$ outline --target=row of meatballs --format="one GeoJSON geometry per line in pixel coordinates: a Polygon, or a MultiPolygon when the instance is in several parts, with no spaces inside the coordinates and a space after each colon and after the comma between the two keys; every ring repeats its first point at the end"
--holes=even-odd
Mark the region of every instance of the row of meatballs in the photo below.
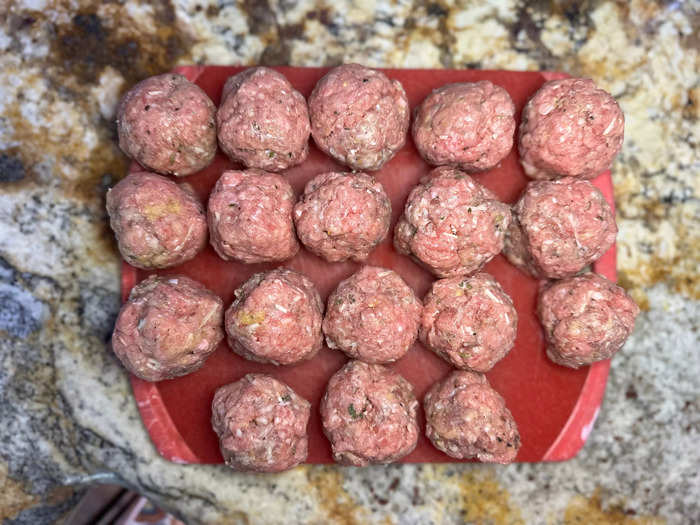
{"type": "MultiPolygon", "coordinates": [[[[322,151],[353,170],[378,170],[404,146],[410,122],[409,102],[400,81],[388,79],[382,72],[356,64],[347,64],[331,69],[316,85],[307,102],[281,73],[265,67],[250,68],[226,80],[218,110],[203,90],[179,74],[167,74],[148,78],[135,86],[123,97],[117,112],[119,143],[124,152],[146,168],[163,174],[182,176],[201,170],[212,161],[218,144],[230,159],[247,167],[278,172],[299,164],[307,158],[309,135],[322,151]]],[[[615,99],[588,79],[574,78],[547,82],[525,105],[519,130],[519,154],[525,173],[538,180],[568,176],[589,179],[609,168],[623,141],[624,117],[615,99]]],[[[470,172],[486,171],[497,165],[511,151],[516,124],[514,103],[506,90],[488,81],[449,84],[433,91],[415,110],[411,137],[422,157],[433,166],[449,165],[470,172]]]]}
{"type": "MultiPolygon", "coordinates": [[[[432,387],[424,399],[426,434],[436,448],[455,458],[477,458],[483,461],[508,462],[516,457],[520,442],[517,427],[501,396],[491,388],[483,375],[512,348],[517,328],[517,314],[511,301],[494,278],[487,274],[437,280],[421,304],[409,286],[392,270],[366,266],[340,284],[329,297],[324,319],[324,306],[310,279],[286,267],[254,275],[235,292],[235,299],[226,312],[224,324],[230,348],[247,359],[276,364],[290,364],[313,357],[321,346],[324,333],[328,346],[343,351],[353,359],[331,378],[321,405],[322,422],[338,463],[362,465],[395,461],[414,450],[418,434],[417,403],[410,384],[398,374],[381,365],[403,357],[418,336],[424,344],[459,369],[432,387]]],[[[148,381],[184,375],[199,368],[222,339],[223,302],[197,282],[183,276],[165,277],[152,276],[135,287],[117,319],[112,348],[128,369],[148,381]]],[[[219,389],[214,397],[212,423],[226,461],[236,469],[275,471],[295,466],[306,458],[306,428],[310,404],[271,376],[251,375],[219,389]]],[[[612,356],[622,345],[632,329],[637,308],[620,287],[593,273],[555,282],[541,291],[538,312],[548,340],[548,355],[557,363],[575,367],[612,356]]]]}
{"type": "MultiPolygon", "coordinates": [[[[360,262],[388,235],[391,219],[391,202],[380,181],[364,173],[323,173],[309,181],[298,203],[290,183],[281,175],[260,170],[224,171],[209,196],[207,213],[186,183],[179,185],[165,177],[145,171],[129,175],[107,193],[107,209],[122,257],[133,266],[145,269],[168,268],[193,259],[206,245],[208,231],[210,241],[220,258],[248,263],[284,261],[293,257],[299,250],[298,236],[307,249],[331,263],[350,259],[360,262]]],[[[410,193],[393,234],[396,251],[408,255],[439,278],[475,274],[501,250],[513,264],[537,277],[555,279],[572,276],[602,256],[613,245],[618,229],[611,209],[600,191],[590,181],[571,178],[530,182],[513,208],[497,200],[496,195],[465,173],[452,167],[439,167],[430,172],[410,193]]]]}
{"type": "Polygon", "coordinates": [[[218,180],[209,196],[206,215],[202,205],[186,183],[178,184],[163,176],[147,172],[139,172],[128,175],[107,193],[107,209],[121,254],[131,265],[144,269],[166,268],[179,265],[195,257],[206,245],[208,232],[211,245],[222,259],[247,263],[280,262],[294,257],[299,249],[298,236],[307,249],[328,261],[335,262],[351,259],[358,261],[366,259],[373,248],[385,238],[389,230],[391,218],[391,203],[382,185],[375,178],[363,173],[323,173],[308,182],[298,203],[289,181],[281,175],[256,169],[242,171],[225,171],[218,180]]]}

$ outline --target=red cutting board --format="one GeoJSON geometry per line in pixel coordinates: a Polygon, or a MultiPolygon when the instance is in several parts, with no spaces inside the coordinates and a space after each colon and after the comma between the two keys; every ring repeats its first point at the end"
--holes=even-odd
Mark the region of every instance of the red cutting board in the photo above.
{"type": "MultiPolygon", "coordinates": [[[[571,458],[581,449],[595,420],[604,392],[610,361],[577,370],[557,366],[546,359],[541,328],[535,315],[537,281],[520,272],[499,255],[484,268],[493,274],[513,300],[519,315],[518,334],[513,350],[486,375],[494,388],[502,394],[519,427],[522,444],[517,460],[521,462],[553,461],[571,458]]],[[[223,341],[201,370],[187,376],[152,384],[131,376],[133,391],[144,423],[159,453],[171,461],[186,463],[222,463],[217,438],[210,425],[210,405],[216,389],[251,372],[267,372],[280,379],[313,404],[308,430],[310,433],[308,463],[332,463],[329,443],[322,432],[318,406],[329,377],[347,361],[343,354],[324,347],[314,359],[300,365],[284,367],[254,363],[236,356],[223,341]]],[[[567,77],[556,73],[461,70],[411,70],[389,69],[383,72],[403,83],[412,109],[433,89],[451,82],[489,80],[506,88],[515,102],[518,118],[527,99],[548,79],[567,77]]],[[[222,297],[227,307],[232,300],[234,290],[253,273],[274,267],[270,265],[246,265],[222,261],[209,247],[192,261],[171,269],[155,272],[140,271],[124,263],[122,269],[122,300],[126,300],[133,285],[152,273],[189,275],[222,297]]],[[[419,156],[409,137],[407,144],[376,176],[391,197],[394,223],[402,211],[408,192],[430,168],[419,156]]],[[[420,401],[431,384],[451,371],[448,364],[417,343],[404,358],[391,366],[411,382],[420,401]]],[[[305,273],[316,283],[324,300],[338,282],[355,271],[357,263],[327,263],[304,250],[283,265],[305,273]]],[[[528,180],[521,169],[515,146],[499,167],[474,177],[506,202],[514,203],[528,180]]],[[[422,298],[434,279],[406,257],[392,250],[391,236],[372,253],[368,263],[395,269],[422,298]]],[[[175,69],[201,86],[217,105],[225,79],[245,68],[218,66],[188,66],[175,69]]],[[[312,145],[307,162],[284,173],[298,194],[311,177],[328,170],[345,170],[312,145]]],[[[191,184],[204,203],[221,172],[234,166],[220,151],[209,168],[180,180],[191,184]]],[[[305,97],[328,68],[277,67],[305,97]]],[[[433,447],[422,435],[414,452],[400,461],[411,463],[457,462],[433,447]]],[[[615,281],[615,246],[594,265],[594,270],[615,281]]],[[[614,207],[610,172],[602,174],[594,181],[614,207]]],[[[421,409],[420,425],[425,426],[421,409]]],[[[132,172],[140,168],[134,163],[132,172]]]]}

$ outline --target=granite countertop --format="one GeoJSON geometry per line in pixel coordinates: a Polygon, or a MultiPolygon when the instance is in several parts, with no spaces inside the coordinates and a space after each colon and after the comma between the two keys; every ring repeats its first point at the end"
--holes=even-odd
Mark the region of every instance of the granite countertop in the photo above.
{"type": "Polygon", "coordinates": [[[453,8],[451,2],[367,0],[327,2],[320,9],[310,2],[285,0],[73,2],[27,0],[0,4],[0,311],[0,520],[24,524],[51,523],[66,515],[88,482],[116,482],[137,489],[191,523],[658,523],[700,523],[700,403],[699,276],[700,252],[699,63],[700,5],[696,2],[560,2],[549,12],[545,2],[488,1],[453,8]],[[589,441],[577,458],[561,464],[396,466],[366,468],[302,467],[278,476],[236,474],[224,467],[174,465],[158,457],[142,425],[125,375],[106,345],[119,305],[118,255],[104,215],[104,192],[126,171],[127,163],[115,145],[114,108],[122,91],[139,79],[185,63],[330,65],[355,60],[371,66],[536,69],[560,70],[591,77],[619,99],[627,118],[625,146],[613,169],[620,229],[618,255],[620,281],[644,308],[632,337],[613,363],[605,401],[589,441]]]}

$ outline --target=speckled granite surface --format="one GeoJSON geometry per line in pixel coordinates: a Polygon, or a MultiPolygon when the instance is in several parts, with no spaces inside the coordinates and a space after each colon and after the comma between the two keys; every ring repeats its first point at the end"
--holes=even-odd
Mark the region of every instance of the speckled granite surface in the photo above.
{"type": "Polygon", "coordinates": [[[95,481],[118,482],[138,489],[192,523],[700,523],[700,341],[698,336],[700,240],[700,105],[699,62],[700,4],[696,2],[558,2],[550,11],[546,2],[489,1],[467,3],[363,0],[321,3],[291,0],[111,2],[0,0],[0,518],[9,523],[33,524],[59,521],[78,497],[81,485],[95,481]],[[118,263],[103,211],[104,192],[127,168],[114,143],[113,112],[120,93],[138,79],[182,63],[334,64],[352,60],[375,66],[557,69],[592,77],[618,98],[627,116],[626,143],[614,170],[620,228],[618,261],[621,281],[645,308],[623,353],[614,359],[606,399],[590,440],[576,459],[562,464],[491,466],[407,466],[363,469],[304,467],[279,476],[241,475],[220,467],[177,466],[158,458],[141,424],[126,378],[106,346],[118,307],[118,263]]]}

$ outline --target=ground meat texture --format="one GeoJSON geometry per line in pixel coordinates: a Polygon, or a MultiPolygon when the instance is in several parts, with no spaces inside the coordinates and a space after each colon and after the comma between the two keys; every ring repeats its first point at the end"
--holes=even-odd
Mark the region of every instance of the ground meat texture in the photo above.
{"type": "Polygon", "coordinates": [[[382,185],[372,177],[364,173],[338,173],[332,172],[319,175],[308,182],[303,195],[294,208],[294,218],[298,236],[307,249],[331,263],[351,259],[357,261],[364,261],[369,254],[387,235],[391,220],[391,205],[390,200],[382,185]]]}
{"type": "Polygon", "coordinates": [[[279,472],[295,467],[306,459],[308,451],[307,425],[310,414],[310,403],[298,395],[287,385],[266,374],[248,374],[238,381],[221,387],[216,391],[212,404],[212,426],[219,438],[221,452],[227,465],[239,471],[269,472],[279,472]]]}
{"type": "Polygon", "coordinates": [[[311,358],[319,351],[322,345],[321,325],[324,307],[319,294],[312,282],[302,274],[286,268],[279,268],[268,272],[255,274],[235,291],[235,299],[225,314],[225,326],[229,345],[233,351],[249,360],[280,365],[287,365],[311,358]]]}
{"type": "Polygon", "coordinates": [[[446,277],[472,274],[478,271],[490,260],[502,250],[505,232],[511,221],[510,207],[497,200],[494,194],[460,170],[448,167],[441,167],[433,170],[409,194],[404,211],[395,228],[394,235],[394,245],[399,253],[410,255],[438,277],[446,277]]]}
{"type": "Polygon", "coordinates": [[[216,116],[219,143],[222,150],[233,160],[251,168],[258,168],[270,171],[280,171],[299,164],[307,158],[310,129],[309,115],[306,100],[289,82],[282,74],[266,67],[254,67],[246,70],[228,79],[223,88],[221,103],[216,116]]]}
{"type": "Polygon", "coordinates": [[[346,280],[342,281],[329,297],[327,310],[323,325],[327,344],[330,348],[339,349],[351,357],[370,363],[386,363],[395,361],[405,355],[416,340],[422,307],[421,303],[413,291],[397,273],[388,269],[371,266],[365,266],[346,280]]]}
{"type": "Polygon", "coordinates": [[[410,453],[416,447],[419,431],[417,417],[418,403],[409,382],[395,372],[379,364],[369,364],[359,361],[350,361],[331,377],[320,406],[324,432],[331,442],[334,461],[347,465],[364,466],[374,463],[391,463],[410,453]]]}
{"type": "Polygon", "coordinates": [[[122,98],[117,111],[117,126],[120,148],[130,157],[146,168],[160,173],[180,176],[192,174],[208,166],[216,153],[215,106],[203,90],[182,75],[169,73],[148,78],[137,84],[122,98]]]}
{"type": "Polygon", "coordinates": [[[552,361],[561,365],[576,368],[598,361],[611,358],[623,345],[632,331],[639,308],[623,289],[601,276],[594,273],[588,273],[574,277],[553,282],[543,288],[540,293],[538,307],[538,315],[543,325],[547,342],[547,354],[552,361]]]}
{"type": "Polygon", "coordinates": [[[178,275],[174,276],[151,276],[138,284],[132,290],[128,300],[122,307],[116,322],[112,340],[112,347],[117,357],[131,373],[147,381],[159,381],[189,374],[201,367],[223,338],[223,301],[199,283],[187,277],[178,275]]]}
{"type": "Polygon", "coordinates": [[[420,339],[430,349],[457,368],[481,372],[487,372],[510,351],[515,341],[517,329],[517,313],[510,298],[492,276],[486,273],[479,273],[469,278],[455,277],[435,281],[425,298],[420,328],[420,339]]]}
{"type": "Polygon", "coordinates": [[[449,84],[435,90],[426,98],[416,110],[412,130],[415,145],[422,157],[432,165],[448,165],[457,167],[468,172],[477,172],[487,170],[498,164],[512,149],[515,126],[515,106],[508,92],[503,88],[488,81],[481,81],[474,83],[459,83],[449,84]]]}
{"type": "Polygon", "coordinates": [[[139,172],[126,176],[106,194],[106,206],[121,255],[130,265],[144,269],[165,268],[175,266],[192,259],[205,247],[207,240],[207,225],[203,207],[187,185],[177,185],[166,177],[146,172],[139,172]]]}
{"type": "Polygon", "coordinates": [[[215,185],[208,202],[208,220],[211,243],[218,255],[225,260],[236,260],[246,263],[281,261],[291,258],[299,251],[299,245],[295,235],[292,214],[295,198],[291,185],[280,175],[257,170],[225,171],[215,185]]]}
{"type": "Polygon", "coordinates": [[[591,79],[570,78],[545,83],[528,102],[523,110],[519,140],[519,151],[522,165],[527,175],[536,179],[551,179],[568,176],[590,179],[609,168],[622,145],[624,132],[624,116],[618,104],[610,94],[596,86],[591,79]]]}
{"type": "Polygon", "coordinates": [[[599,258],[614,244],[617,232],[617,226],[611,209],[601,192],[587,180],[566,178],[554,181],[538,181],[529,183],[513,210],[514,219],[507,233],[504,253],[513,264],[537,277],[560,278],[572,276],[599,258]]]}
{"type": "Polygon", "coordinates": [[[484,375],[474,372],[457,370],[453,372],[444,379],[433,385],[424,398],[424,407],[426,419],[426,435],[435,447],[452,457],[460,459],[468,459],[475,458],[483,462],[507,464],[512,462],[516,458],[520,445],[520,436],[515,422],[502,397],[492,388],[484,375]]]}
{"type": "Polygon", "coordinates": [[[353,63],[332,68],[316,85],[309,99],[309,108],[311,120],[311,131],[315,142],[320,149],[341,163],[357,170],[378,170],[404,146],[409,125],[410,115],[408,100],[400,81],[388,79],[382,72],[353,63]]]}

